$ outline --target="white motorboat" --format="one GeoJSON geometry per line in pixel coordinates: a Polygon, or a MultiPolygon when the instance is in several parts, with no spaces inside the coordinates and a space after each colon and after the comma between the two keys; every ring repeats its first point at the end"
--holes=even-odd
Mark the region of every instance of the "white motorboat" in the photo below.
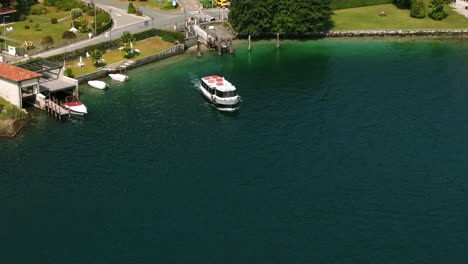
{"type": "Polygon", "coordinates": [[[80,115],[82,116],[83,115],[87,114],[87,109],[85,105],[79,100],[77,96],[73,95],[71,95],[65,97],[65,101],[62,105],[65,109],[69,110],[71,114],[80,115]]]}
{"type": "Polygon", "coordinates": [[[126,75],[120,74],[116,73],[118,74],[108,74],[110,78],[111,77],[114,81],[115,80],[123,82],[129,79],[130,78],[126,75]]]}
{"type": "Polygon", "coordinates": [[[201,78],[200,89],[203,95],[220,110],[227,111],[233,111],[238,110],[241,99],[241,97],[237,94],[236,87],[224,78],[216,75],[212,75],[201,78]]]}
{"type": "Polygon", "coordinates": [[[97,80],[90,80],[92,81],[88,81],[88,84],[93,87],[99,89],[106,89],[108,86],[105,82],[97,80]]]}

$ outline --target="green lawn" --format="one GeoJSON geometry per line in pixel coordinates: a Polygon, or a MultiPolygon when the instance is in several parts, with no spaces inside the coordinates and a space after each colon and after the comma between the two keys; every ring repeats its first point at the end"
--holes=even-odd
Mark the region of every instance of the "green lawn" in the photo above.
{"type": "MultiPolygon", "coordinates": [[[[137,42],[134,46],[134,48],[140,50],[140,54],[133,59],[137,59],[145,57],[156,54],[169,48],[173,46],[173,43],[165,42],[161,38],[157,37],[153,37],[137,42]]],[[[67,60],[66,63],[67,68],[71,68],[74,75],[78,77],[95,71],[99,68],[93,65],[90,59],[86,59],[85,56],[82,56],[83,61],[86,65],[82,67],[78,67],[79,57],[72,60],[67,60]]],[[[123,52],[117,49],[105,53],[102,57],[106,63],[99,66],[103,66],[126,60],[123,56],[123,52]]]]}
{"type": "Polygon", "coordinates": [[[410,10],[398,9],[392,4],[381,5],[364,7],[339,10],[334,11],[335,13],[332,18],[335,23],[334,30],[344,30],[389,29],[468,29],[468,19],[450,8],[451,7],[445,7],[449,15],[446,19],[440,21],[436,21],[428,17],[429,11],[428,4],[426,4],[426,17],[422,19],[418,19],[410,17],[410,10]],[[383,11],[388,15],[386,16],[379,16],[378,14],[383,11]]]}
{"type": "MultiPolygon", "coordinates": [[[[43,37],[47,36],[51,36],[54,41],[55,45],[67,42],[69,43],[82,39],[87,38],[87,33],[77,33],[77,39],[73,40],[66,40],[62,39],[62,33],[71,28],[71,19],[69,11],[57,11],[55,7],[44,7],[48,9],[48,13],[39,15],[29,15],[25,21],[18,21],[13,24],[14,32],[10,33],[6,33],[6,36],[15,40],[14,45],[18,47],[25,41],[32,41],[35,47],[42,47],[41,42],[43,37]],[[60,21],[56,24],[50,23],[51,18],[56,18],[60,21]],[[37,23],[39,26],[38,30],[34,29],[37,23]],[[28,29],[24,28],[27,24],[30,28],[28,29]]],[[[39,8],[44,6],[40,3],[33,6],[33,8],[39,8]]],[[[6,42],[11,44],[11,41],[6,42]]]]}
{"type": "MultiPolygon", "coordinates": [[[[161,1],[161,5],[159,5],[159,0],[151,0],[147,1],[132,1],[133,5],[141,10],[147,9],[162,10],[170,11],[173,10],[178,10],[178,8],[174,8],[172,5],[172,0],[163,0],[161,1]]],[[[126,0],[114,0],[115,2],[119,2],[124,3],[128,5],[130,1],[126,0]]]]}

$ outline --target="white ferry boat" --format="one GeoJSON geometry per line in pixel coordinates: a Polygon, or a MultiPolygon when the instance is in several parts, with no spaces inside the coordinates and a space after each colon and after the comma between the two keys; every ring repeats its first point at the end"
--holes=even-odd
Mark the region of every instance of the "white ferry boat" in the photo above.
{"type": "Polygon", "coordinates": [[[212,75],[201,78],[200,89],[203,95],[211,102],[220,110],[229,111],[233,111],[238,110],[241,99],[241,97],[237,94],[236,87],[224,78],[216,75],[212,75]]]}

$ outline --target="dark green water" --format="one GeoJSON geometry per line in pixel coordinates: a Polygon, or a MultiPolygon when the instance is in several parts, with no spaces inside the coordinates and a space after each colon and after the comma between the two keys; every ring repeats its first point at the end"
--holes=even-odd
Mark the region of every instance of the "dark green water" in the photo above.
{"type": "Polygon", "coordinates": [[[221,56],[205,53],[203,59],[196,59],[192,53],[128,72],[131,80],[124,84],[111,82],[111,88],[105,92],[82,86],[81,97],[91,113],[84,119],[60,122],[36,110],[34,122],[15,139],[0,139],[0,263],[334,263],[464,263],[468,258],[468,42],[464,40],[325,40],[301,42],[283,42],[279,52],[272,41],[255,43],[251,54],[247,54],[245,42],[238,45],[235,56],[221,56]],[[220,112],[206,103],[196,88],[199,78],[214,73],[223,75],[237,86],[243,101],[240,112],[232,114],[220,112]]]}

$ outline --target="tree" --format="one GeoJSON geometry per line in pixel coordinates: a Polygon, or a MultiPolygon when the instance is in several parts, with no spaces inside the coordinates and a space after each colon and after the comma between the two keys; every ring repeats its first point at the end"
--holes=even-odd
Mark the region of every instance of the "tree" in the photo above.
{"type": "Polygon", "coordinates": [[[95,50],[91,51],[90,56],[91,59],[93,64],[96,66],[100,63],[103,53],[100,49],[93,49],[95,50]]]}
{"type": "Polygon", "coordinates": [[[264,0],[260,1],[256,0],[232,0],[231,5],[229,19],[235,31],[255,35],[266,33],[306,33],[329,30],[333,24],[331,17],[333,13],[330,7],[332,0],[264,0]]]}
{"type": "Polygon", "coordinates": [[[405,9],[409,9],[411,7],[412,1],[413,0],[394,0],[393,2],[395,6],[397,6],[399,8],[405,9]]]}
{"type": "MultiPolygon", "coordinates": [[[[18,17],[22,16],[20,15],[28,16],[31,10],[31,6],[37,2],[36,0],[23,0],[21,1],[17,1],[16,4],[15,9],[16,7],[18,17]]],[[[3,5],[5,6],[9,6],[12,1],[5,1],[8,2],[8,5],[3,5]]]]}
{"type": "Polygon", "coordinates": [[[134,42],[135,40],[135,36],[130,33],[129,31],[126,31],[122,33],[120,40],[122,43],[122,44],[126,45],[130,45],[130,42],[134,42]]]}
{"type": "Polygon", "coordinates": [[[432,11],[429,15],[432,19],[437,20],[441,20],[447,17],[448,16],[447,12],[444,11],[444,7],[450,4],[451,2],[451,0],[431,0],[431,2],[429,6],[432,10],[432,11]]]}
{"type": "Polygon", "coordinates": [[[413,0],[412,4],[411,5],[411,11],[410,16],[416,18],[424,18],[426,14],[425,11],[425,5],[424,0],[413,0]]]}
{"type": "Polygon", "coordinates": [[[126,11],[130,14],[135,14],[137,11],[132,2],[130,2],[128,6],[128,11],[126,11]]]}

